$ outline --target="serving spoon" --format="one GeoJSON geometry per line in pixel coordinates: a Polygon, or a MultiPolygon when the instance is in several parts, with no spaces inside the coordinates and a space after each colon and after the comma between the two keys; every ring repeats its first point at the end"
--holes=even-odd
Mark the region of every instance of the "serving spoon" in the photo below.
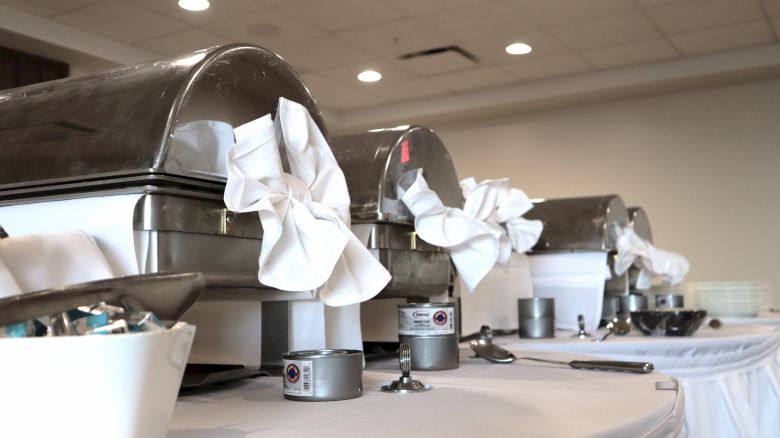
{"type": "MultiPolygon", "coordinates": [[[[605,361],[599,360],[584,360],[562,361],[523,356],[519,357],[505,349],[497,345],[492,343],[492,338],[488,340],[487,336],[483,336],[479,339],[470,341],[470,346],[477,356],[485,359],[491,362],[507,364],[515,362],[517,360],[527,360],[568,366],[575,369],[597,370],[604,371],[616,371],[643,374],[647,374],[652,373],[654,369],[654,364],[647,362],[605,361]]],[[[483,327],[483,333],[488,334],[489,332],[483,327]]]]}

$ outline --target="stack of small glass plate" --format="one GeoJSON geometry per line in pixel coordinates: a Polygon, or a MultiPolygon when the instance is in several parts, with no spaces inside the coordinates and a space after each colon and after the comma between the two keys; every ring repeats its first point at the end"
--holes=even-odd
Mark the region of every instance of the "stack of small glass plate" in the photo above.
{"type": "Polygon", "coordinates": [[[769,297],[767,285],[763,282],[753,281],[743,281],[727,282],[694,282],[689,284],[689,293],[694,297],[697,307],[706,309],[710,316],[733,317],[751,317],[769,308],[769,297]]]}

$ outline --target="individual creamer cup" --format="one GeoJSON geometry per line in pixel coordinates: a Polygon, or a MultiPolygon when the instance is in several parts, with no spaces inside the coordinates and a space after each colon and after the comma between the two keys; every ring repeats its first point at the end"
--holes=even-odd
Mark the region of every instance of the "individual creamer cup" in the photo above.
{"type": "Polygon", "coordinates": [[[412,303],[410,304],[399,304],[398,309],[399,335],[414,336],[451,335],[456,333],[455,307],[454,303],[412,303]]]}
{"type": "Polygon", "coordinates": [[[350,399],[360,397],[362,393],[363,352],[358,350],[308,350],[283,353],[283,394],[286,399],[300,401],[330,401],[350,399]]]}

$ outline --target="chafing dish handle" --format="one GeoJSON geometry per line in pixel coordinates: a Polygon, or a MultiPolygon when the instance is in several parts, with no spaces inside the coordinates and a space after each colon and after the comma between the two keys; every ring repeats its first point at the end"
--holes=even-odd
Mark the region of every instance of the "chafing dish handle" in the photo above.
{"type": "Polygon", "coordinates": [[[575,360],[568,363],[573,368],[578,369],[593,370],[614,371],[644,374],[652,373],[654,369],[654,365],[651,363],[616,361],[584,360],[575,360]]]}

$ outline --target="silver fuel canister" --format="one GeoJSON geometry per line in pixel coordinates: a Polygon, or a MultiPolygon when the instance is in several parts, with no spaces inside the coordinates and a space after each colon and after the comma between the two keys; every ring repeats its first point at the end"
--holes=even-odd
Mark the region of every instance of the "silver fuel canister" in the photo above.
{"type": "Polygon", "coordinates": [[[360,397],[363,391],[362,381],[363,363],[363,352],[358,350],[335,349],[333,350],[313,350],[288,352],[283,354],[283,394],[286,399],[300,401],[330,401],[350,399],[360,397]]]}
{"type": "Polygon", "coordinates": [[[456,369],[459,365],[459,353],[455,306],[455,303],[411,303],[398,305],[399,337],[399,343],[409,343],[411,350],[411,369],[427,371],[456,369]]]}

